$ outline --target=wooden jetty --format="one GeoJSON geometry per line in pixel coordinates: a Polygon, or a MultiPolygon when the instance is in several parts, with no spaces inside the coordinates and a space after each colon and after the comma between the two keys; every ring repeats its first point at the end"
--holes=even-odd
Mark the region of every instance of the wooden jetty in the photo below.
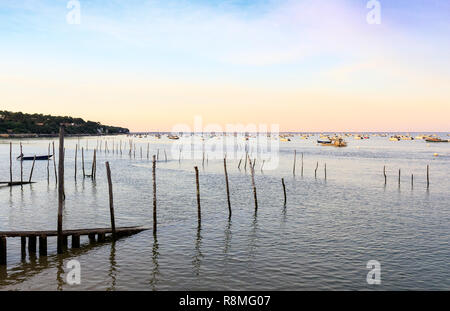
{"type": "MultiPolygon", "coordinates": [[[[37,240],[39,240],[39,256],[47,256],[47,237],[58,237],[58,230],[47,230],[45,231],[0,231],[0,265],[7,265],[7,238],[21,238],[21,250],[23,258],[26,254],[27,239],[28,241],[28,254],[35,254],[37,249],[37,240]]],[[[95,228],[93,229],[85,229],[63,230],[62,233],[62,239],[63,247],[67,247],[68,236],[72,236],[72,248],[80,248],[80,236],[88,236],[90,243],[103,242],[108,239],[107,234],[113,234],[113,228],[95,228]]],[[[116,238],[132,235],[149,229],[138,226],[133,227],[119,227],[115,228],[115,232],[116,238]]]]}

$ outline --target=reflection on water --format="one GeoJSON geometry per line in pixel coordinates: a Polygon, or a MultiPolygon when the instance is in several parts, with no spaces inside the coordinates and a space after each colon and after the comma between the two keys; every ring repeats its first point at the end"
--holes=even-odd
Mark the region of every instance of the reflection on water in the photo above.
{"type": "Polygon", "coordinates": [[[153,236],[152,257],[152,265],[151,274],[150,285],[152,290],[157,290],[157,281],[160,274],[159,269],[158,259],[159,255],[159,250],[158,252],[159,247],[157,237],[157,236],[154,232],[153,236]]]}
{"type": "Polygon", "coordinates": [[[111,249],[109,258],[110,262],[110,266],[108,275],[111,279],[111,283],[109,287],[107,289],[108,291],[112,291],[115,290],[116,284],[116,273],[117,275],[116,266],[115,254],[116,252],[116,243],[117,242],[113,241],[109,244],[111,244],[111,249]]]}
{"type": "MultiPolygon", "coordinates": [[[[229,219],[223,172],[223,155],[218,160],[207,154],[204,160],[190,160],[176,150],[172,159],[170,140],[133,139],[139,154],[97,151],[97,180],[81,176],[80,152],[78,155],[78,178],[74,179],[74,143],[86,146],[85,140],[67,138],[64,223],[65,229],[109,227],[108,187],[103,162],[109,160],[113,176],[116,226],[141,225],[152,228],[152,197],[151,160],[140,158],[139,150],[150,144],[150,156],[167,149],[168,160],[161,156],[157,166],[159,236],[154,236],[151,230],[111,243],[84,245],[78,250],[70,249],[61,256],[56,255],[56,242],[49,238],[48,257],[30,256],[22,257],[19,238],[8,238],[8,268],[0,267],[0,289],[75,290],[186,290],[205,289],[256,290],[284,289],[373,289],[365,283],[367,260],[379,260],[383,268],[381,289],[450,289],[448,234],[450,226],[448,171],[450,167],[450,144],[428,145],[421,141],[390,142],[381,138],[350,142],[348,147],[339,149],[318,146],[311,140],[294,141],[281,144],[279,167],[275,170],[254,168],[259,211],[255,214],[253,193],[247,161],[228,158],[227,165],[233,214],[229,219]],[[64,278],[64,263],[76,258],[82,266],[82,284],[76,287],[66,285],[64,278]],[[200,174],[202,209],[202,222],[198,224],[194,166],[202,167],[200,174]],[[294,149],[303,154],[303,167],[301,171],[301,158],[297,156],[297,177],[292,174],[294,149]],[[282,177],[286,181],[287,204],[283,205],[283,193],[280,182],[282,177]],[[430,164],[431,186],[426,188],[426,167],[430,164]],[[385,185],[382,166],[386,166],[387,180],[385,185]],[[398,183],[398,168],[405,177],[398,183]],[[324,163],[327,163],[327,179],[324,175],[324,163]],[[319,166],[315,179],[315,169],[318,162],[319,166]]],[[[43,230],[56,228],[57,210],[57,190],[52,166],[47,183],[47,161],[36,163],[33,178],[34,184],[22,187],[0,187],[0,230],[43,230]]],[[[22,140],[24,153],[46,154],[49,140],[22,140]]],[[[99,138],[98,144],[112,146],[114,142],[128,147],[128,138],[122,137],[99,138]]],[[[91,149],[85,150],[86,168],[90,166],[97,138],[89,138],[91,149]]],[[[9,180],[9,161],[0,161],[1,180],[9,180]]],[[[9,143],[0,142],[0,159],[9,158],[9,143]]],[[[14,162],[14,179],[20,178],[20,167],[14,162]]],[[[24,172],[29,172],[31,163],[24,162],[24,172]]],[[[263,162],[257,158],[258,168],[263,162]]]]}
{"type": "Polygon", "coordinates": [[[194,274],[199,277],[200,273],[201,261],[203,257],[203,255],[201,251],[202,238],[201,233],[201,224],[202,223],[198,222],[197,230],[196,232],[195,247],[195,251],[192,262],[194,270],[194,274]]]}

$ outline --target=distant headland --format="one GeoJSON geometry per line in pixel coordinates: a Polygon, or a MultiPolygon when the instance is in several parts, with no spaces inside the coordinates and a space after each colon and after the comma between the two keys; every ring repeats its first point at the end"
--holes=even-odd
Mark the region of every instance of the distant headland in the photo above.
{"type": "Polygon", "coordinates": [[[115,126],[104,125],[99,122],[90,121],[86,121],[81,118],[77,118],[66,116],[55,116],[39,114],[31,114],[19,112],[1,111],[0,109],[0,137],[39,137],[54,136],[58,134],[60,125],[64,125],[66,134],[71,135],[104,135],[125,134],[129,133],[129,129],[115,126]]]}

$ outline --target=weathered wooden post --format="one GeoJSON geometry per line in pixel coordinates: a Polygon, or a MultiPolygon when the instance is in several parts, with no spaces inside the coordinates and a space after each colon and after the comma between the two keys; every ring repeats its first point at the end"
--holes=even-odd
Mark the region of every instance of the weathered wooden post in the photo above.
{"type": "Polygon", "coordinates": [[[55,153],[55,149],[54,142],[52,142],[53,152],[53,157],[52,155],[54,167],[55,181],[56,184],[58,181],[57,171],[56,166],[55,153]]]}
{"type": "Polygon", "coordinates": [[[281,179],[282,183],[283,190],[284,196],[284,206],[286,205],[287,199],[285,185],[284,178],[281,179]]]}
{"type": "Polygon", "coordinates": [[[242,161],[242,158],[241,158],[238,165],[238,169],[240,170],[240,166],[242,161]]]}
{"type": "Polygon", "coordinates": [[[49,171],[50,155],[50,142],[48,145],[48,152],[47,167],[47,180],[49,184],[49,171]]]}
{"type": "Polygon", "coordinates": [[[62,255],[63,249],[63,238],[62,227],[63,217],[62,212],[63,214],[64,194],[64,127],[60,125],[59,138],[59,158],[58,171],[59,175],[58,190],[58,219],[57,230],[58,234],[57,241],[57,253],[62,255]]]}
{"type": "Polygon", "coordinates": [[[36,249],[37,239],[35,235],[33,235],[28,237],[28,249],[29,255],[33,255],[36,254],[36,249]]]}
{"type": "Polygon", "coordinates": [[[113,191],[112,184],[110,167],[109,162],[106,162],[105,165],[106,165],[106,169],[108,182],[109,193],[110,213],[111,226],[112,230],[112,234],[114,241],[116,238],[116,234],[115,223],[114,212],[113,195],[113,191]]]}
{"type": "MultiPolygon", "coordinates": [[[[77,156],[78,144],[76,144],[75,155],[74,171],[74,177],[76,181],[77,173],[77,156]]],[[[97,143],[98,145],[98,140],[97,143]]]]}
{"type": "Polygon", "coordinates": [[[293,171],[293,176],[295,176],[296,161],[296,150],[294,150],[294,156],[293,171]]]}
{"type": "Polygon", "coordinates": [[[23,153],[22,144],[20,141],[20,154],[21,158],[20,163],[20,175],[21,187],[23,187],[23,153]]]}
{"type": "Polygon", "coordinates": [[[429,165],[427,165],[427,189],[429,189],[430,182],[429,175],[429,165]]]}
{"type": "Polygon", "coordinates": [[[0,239],[0,266],[6,266],[7,264],[7,240],[5,236],[1,236],[0,239]]]}
{"type": "Polygon", "coordinates": [[[25,236],[21,236],[21,258],[24,259],[25,259],[26,255],[26,238],[25,236]]]}
{"type": "Polygon", "coordinates": [[[93,160],[91,170],[91,175],[92,179],[95,179],[96,177],[96,151],[94,148],[93,156],[93,160]]]}
{"type": "Polygon", "coordinates": [[[153,156],[152,170],[153,184],[153,234],[156,235],[157,231],[157,206],[156,187],[156,157],[154,154],[153,156]]]}
{"type": "Polygon", "coordinates": [[[315,174],[315,178],[317,178],[317,172],[318,166],[318,162],[316,162],[315,174]]]}
{"type": "Polygon", "coordinates": [[[385,184],[386,186],[387,182],[386,167],[387,166],[384,166],[383,169],[383,173],[385,184]]]}
{"type": "Polygon", "coordinates": [[[164,150],[165,162],[167,162],[167,156],[165,148],[164,150]]]}
{"type": "Polygon", "coordinates": [[[40,236],[39,237],[39,255],[42,256],[47,256],[47,236],[43,235],[42,235],[40,236]]]}
{"type": "Polygon", "coordinates": [[[12,142],[10,142],[10,184],[12,187],[12,181],[13,183],[12,176],[12,142]]]}
{"type": "Polygon", "coordinates": [[[72,248],[80,248],[80,235],[78,234],[73,234],[72,237],[72,248]]]}
{"type": "Polygon", "coordinates": [[[149,159],[149,141],[147,144],[147,159],[149,159]]]}
{"type": "Polygon", "coordinates": [[[83,179],[86,175],[85,172],[84,157],[84,147],[81,148],[82,154],[82,165],[83,179]]]}
{"type": "Polygon", "coordinates": [[[232,214],[230,198],[229,187],[228,177],[227,170],[226,161],[226,157],[224,157],[224,169],[226,185],[227,200],[229,212],[229,216],[230,218],[232,214]]]}
{"type": "Polygon", "coordinates": [[[399,169],[398,176],[398,184],[400,187],[401,179],[401,169],[399,169]]]}
{"type": "Polygon", "coordinates": [[[198,219],[199,225],[201,222],[201,212],[200,197],[200,193],[199,178],[198,167],[196,166],[193,168],[195,169],[196,183],[196,191],[197,199],[198,215],[198,219]]]}
{"type": "Polygon", "coordinates": [[[415,175],[411,174],[411,188],[413,188],[414,180],[414,176],[415,175]]]}
{"type": "Polygon", "coordinates": [[[303,160],[304,156],[302,151],[301,158],[301,177],[303,177],[304,165],[304,164],[303,160]]]}
{"type": "Polygon", "coordinates": [[[256,213],[258,208],[257,197],[256,187],[254,177],[254,168],[251,161],[250,157],[248,157],[251,174],[251,176],[253,191],[254,195],[255,209],[255,213],[256,213]]]}
{"type": "Polygon", "coordinates": [[[327,167],[325,162],[324,167],[324,177],[326,181],[327,178],[327,167]]]}
{"type": "Polygon", "coordinates": [[[29,179],[29,183],[31,183],[32,179],[33,172],[36,158],[36,155],[34,155],[32,166],[30,173],[29,179]]]}

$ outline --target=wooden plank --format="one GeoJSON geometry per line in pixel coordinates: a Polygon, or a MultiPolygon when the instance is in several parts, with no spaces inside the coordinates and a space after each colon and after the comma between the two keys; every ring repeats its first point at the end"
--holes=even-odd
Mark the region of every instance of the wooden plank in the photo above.
{"type": "MultiPolygon", "coordinates": [[[[11,237],[23,237],[21,236],[30,237],[34,236],[36,237],[41,235],[52,236],[57,236],[58,233],[57,230],[50,230],[46,231],[0,231],[0,236],[11,237]]],[[[64,236],[76,234],[82,235],[97,234],[101,233],[104,234],[112,233],[112,228],[94,228],[92,229],[83,229],[63,230],[62,233],[64,236]]],[[[149,229],[147,228],[135,226],[133,227],[117,227],[115,232],[123,232],[130,231],[130,233],[136,233],[147,230],[149,229]]]]}

